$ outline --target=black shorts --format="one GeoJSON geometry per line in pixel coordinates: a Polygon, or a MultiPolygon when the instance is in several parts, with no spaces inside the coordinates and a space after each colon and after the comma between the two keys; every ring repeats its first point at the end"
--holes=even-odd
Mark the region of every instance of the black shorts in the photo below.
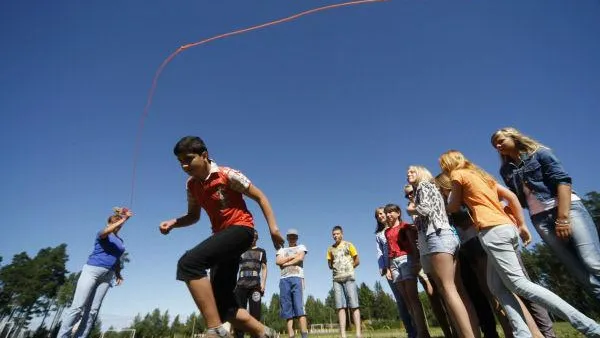
{"type": "Polygon", "coordinates": [[[213,235],[185,253],[179,260],[177,268],[177,279],[185,282],[206,277],[209,269],[211,282],[215,299],[221,320],[225,321],[231,315],[230,311],[236,311],[239,307],[234,292],[236,285],[240,256],[251,247],[254,236],[254,229],[246,226],[231,226],[213,235]]]}

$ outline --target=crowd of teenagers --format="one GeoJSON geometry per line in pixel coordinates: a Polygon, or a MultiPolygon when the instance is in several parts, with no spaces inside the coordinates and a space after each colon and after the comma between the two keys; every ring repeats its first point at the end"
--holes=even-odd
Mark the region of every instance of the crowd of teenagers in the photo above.
{"type": "MultiPolygon", "coordinates": [[[[459,150],[449,150],[439,157],[439,173],[435,178],[427,168],[417,165],[408,166],[404,191],[407,215],[403,216],[399,205],[391,203],[375,209],[377,247],[379,272],[387,280],[395,298],[399,314],[409,337],[429,338],[428,325],[418,293],[417,281],[422,284],[435,315],[446,337],[498,337],[496,319],[506,337],[556,337],[548,311],[566,321],[587,337],[600,337],[600,325],[549,290],[530,281],[519,255],[520,241],[526,246],[532,239],[525,222],[523,208],[527,209],[532,223],[540,237],[591,295],[600,302],[600,244],[597,230],[591,216],[572,187],[572,180],[552,150],[513,128],[503,128],[493,133],[490,143],[500,156],[500,172],[504,185],[468,159],[459,150]]],[[[303,301],[304,280],[303,261],[309,250],[298,242],[299,230],[291,229],[286,232],[287,246],[277,224],[273,211],[265,194],[239,171],[217,165],[209,155],[206,145],[199,137],[188,136],[181,139],[174,147],[174,153],[184,171],[190,176],[187,182],[188,209],[186,215],[161,222],[158,230],[165,235],[174,229],[197,223],[202,208],[209,217],[213,234],[183,255],[177,263],[177,279],[185,282],[206,323],[206,338],[233,337],[225,322],[235,327],[234,336],[275,337],[279,334],[261,323],[260,306],[267,276],[267,252],[257,245],[258,233],[254,228],[254,220],[245,203],[244,195],[259,205],[266,220],[276,252],[276,263],[280,268],[280,314],[287,322],[288,336],[295,337],[294,320],[298,319],[300,336],[309,336],[303,301]]],[[[124,252],[123,242],[117,232],[132,214],[128,209],[118,209],[108,220],[108,225],[97,234],[94,250],[83,269],[76,288],[73,304],[63,320],[59,338],[87,337],[110,282],[116,276],[117,284],[121,282],[119,258],[124,252]]],[[[327,263],[332,272],[333,287],[341,337],[346,338],[346,316],[350,313],[356,328],[356,337],[361,337],[360,308],[354,269],[361,263],[353,243],[344,240],[342,226],[332,228],[333,244],[327,249],[327,263]]]]}

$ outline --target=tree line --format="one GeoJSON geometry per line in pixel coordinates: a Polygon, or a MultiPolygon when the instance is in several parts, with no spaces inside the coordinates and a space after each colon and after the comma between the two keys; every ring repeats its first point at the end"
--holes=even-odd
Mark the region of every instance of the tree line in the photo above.
{"type": "MultiPolygon", "coordinates": [[[[39,250],[32,258],[25,251],[14,255],[10,263],[3,265],[3,260],[0,256],[0,323],[12,322],[14,330],[27,330],[27,337],[55,337],[64,310],[70,306],[79,274],[67,272],[66,265],[68,260],[67,245],[63,243],[55,247],[50,247],[39,250]],[[38,318],[41,323],[35,327],[29,327],[33,318],[38,318]]],[[[523,249],[522,254],[524,263],[533,281],[550,289],[575,307],[593,318],[600,318],[600,304],[586,292],[582,292],[582,288],[544,243],[539,243],[532,247],[523,249]]],[[[205,328],[201,315],[195,312],[184,319],[177,315],[171,320],[168,310],[163,313],[159,308],[142,316],[138,313],[129,329],[136,329],[136,337],[147,338],[190,336],[194,333],[201,333],[205,328]]],[[[364,283],[359,284],[359,298],[361,306],[361,316],[366,325],[371,325],[375,330],[379,327],[398,327],[400,324],[394,299],[384,290],[378,281],[372,289],[364,283]]],[[[308,315],[309,323],[316,324],[337,323],[337,315],[334,306],[333,289],[323,301],[310,295],[306,299],[305,308],[308,315]]],[[[273,294],[269,302],[263,304],[263,321],[268,325],[280,331],[285,330],[285,322],[279,316],[279,294],[273,294]]],[[[590,212],[600,234],[600,193],[594,191],[587,194],[582,200],[590,212]]],[[[423,293],[422,300],[429,324],[436,325],[436,320],[423,293]]],[[[100,337],[100,324],[98,320],[90,337],[100,337]]],[[[121,262],[122,266],[129,260],[126,252],[121,262]]],[[[110,338],[118,333],[109,332],[105,336],[110,338]]],[[[123,338],[128,337],[130,333],[122,333],[123,338]]]]}

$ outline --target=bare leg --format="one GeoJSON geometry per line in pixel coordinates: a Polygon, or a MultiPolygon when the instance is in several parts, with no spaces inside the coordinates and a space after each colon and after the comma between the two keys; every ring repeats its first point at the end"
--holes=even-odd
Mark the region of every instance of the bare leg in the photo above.
{"type": "Polygon", "coordinates": [[[456,324],[460,337],[471,338],[480,337],[478,326],[473,327],[466,308],[457,290],[455,283],[456,262],[453,255],[445,253],[434,253],[430,255],[431,264],[433,268],[434,276],[439,285],[441,295],[444,300],[450,315],[456,324]]]}
{"type": "Polygon", "coordinates": [[[534,319],[529,311],[519,296],[515,295],[515,297],[517,300],[520,306],[524,316],[524,318],[529,329],[533,337],[534,338],[544,338],[544,336],[539,329],[534,319]]]}
{"type": "Polygon", "coordinates": [[[228,318],[229,320],[236,329],[249,333],[253,337],[262,337],[265,333],[265,326],[260,322],[252,316],[251,316],[247,310],[243,309],[239,309],[236,313],[234,318],[228,318]]]}
{"type": "Polygon", "coordinates": [[[206,322],[207,328],[214,328],[219,327],[222,323],[217,308],[211,284],[208,277],[203,277],[199,279],[191,280],[186,283],[194,301],[202,314],[206,322]]]}
{"type": "Polygon", "coordinates": [[[434,283],[432,279],[426,279],[420,278],[421,283],[427,294],[433,313],[437,320],[439,325],[442,330],[445,337],[454,337],[453,331],[451,327],[448,316],[444,307],[440,296],[434,283]]]}
{"type": "Polygon", "coordinates": [[[361,325],[360,312],[359,308],[357,308],[352,310],[352,314],[354,322],[356,329],[356,337],[362,337],[361,329],[361,325]]]}
{"type": "Polygon", "coordinates": [[[300,325],[301,333],[307,333],[308,331],[307,321],[306,316],[301,316],[300,318],[299,316],[299,321],[300,325]]]}
{"type": "MultiPolygon", "coordinates": [[[[455,285],[459,295],[467,311],[467,314],[473,331],[476,336],[480,336],[479,318],[476,311],[474,306],[467,292],[464,287],[461,276],[460,271],[456,271],[459,273],[455,273],[455,285]]],[[[460,269],[460,264],[457,265],[456,269],[460,269]]]]}
{"type": "Polygon", "coordinates": [[[339,309],[338,310],[338,317],[340,333],[341,337],[344,338],[346,337],[346,310],[345,308],[341,308],[339,309]]]}
{"type": "Polygon", "coordinates": [[[419,338],[428,338],[430,337],[427,324],[424,313],[422,305],[418,296],[418,291],[416,281],[415,279],[409,279],[407,280],[398,282],[397,286],[406,301],[413,320],[417,329],[417,333],[419,338]]]}
{"type": "Polygon", "coordinates": [[[288,337],[290,337],[290,338],[295,336],[295,334],[293,326],[293,317],[292,319],[288,319],[286,323],[287,328],[288,332],[288,337]]]}

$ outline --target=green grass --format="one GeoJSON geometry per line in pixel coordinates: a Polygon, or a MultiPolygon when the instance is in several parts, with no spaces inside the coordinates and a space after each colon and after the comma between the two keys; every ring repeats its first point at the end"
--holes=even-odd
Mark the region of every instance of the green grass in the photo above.
{"type": "MultiPolygon", "coordinates": [[[[388,337],[399,338],[405,338],[407,336],[404,330],[395,329],[397,330],[366,330],[362,333],[364,338],[384,338],[388,337]]],[[[554,323],[554,329],[558,338],[583,338],[585,335],[580,334],[567,323],[563,322],[554,323]]],[[[439,327],[430,327],[429,331],[432,338],[444,338],[442,331],[439,327]]],[[[339,334],[310,334],[310,337],[331,338],[339,338],[339,334]]],[[[347,338],[354,338],[354,332],[347,332],[347,338]]],[[[497,330],[501,338],[504,336],[499,325],[497,330]]],[[[286,335],[282,335],[282,337],[289,337],[286,335]]]]}

